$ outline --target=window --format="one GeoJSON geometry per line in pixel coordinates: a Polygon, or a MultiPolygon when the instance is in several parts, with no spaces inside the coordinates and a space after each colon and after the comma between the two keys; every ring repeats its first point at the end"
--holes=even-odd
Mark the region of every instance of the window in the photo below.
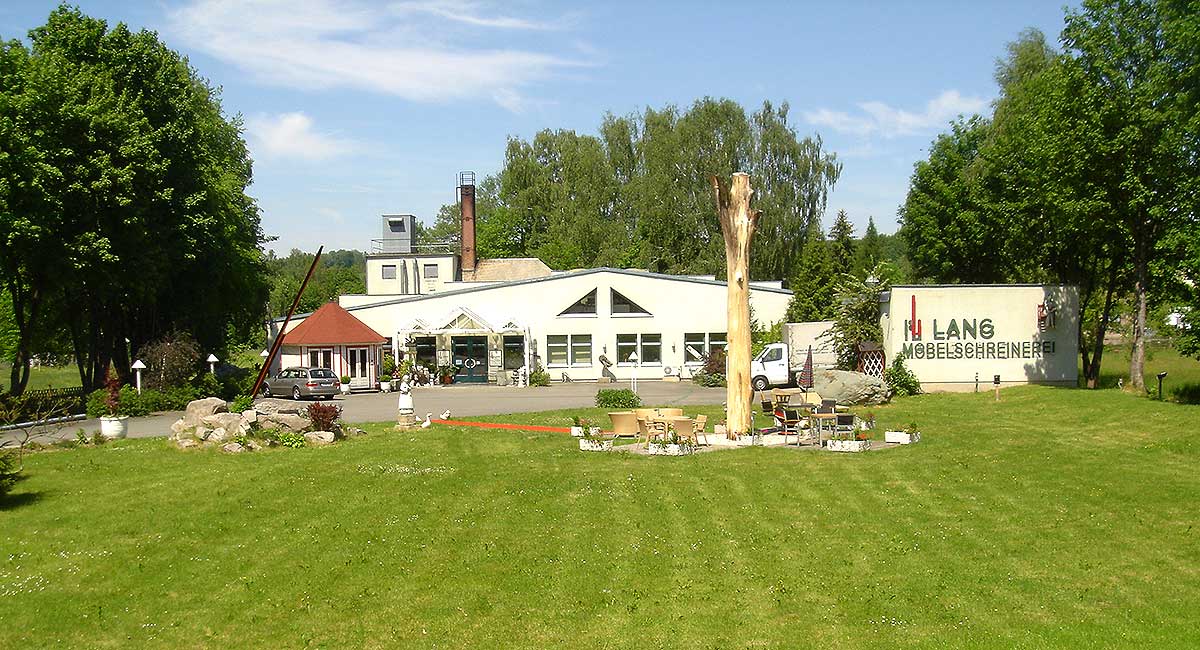
{"type": "Polygon", "coordinates": [[[619,292],[611,288],[611,314],[618,314],[649,315],[649,312],[619,292]]]}
{"type": "Polygon", "coordinates": [[[571,366],[591,366],[592,338],[590,334],[586,335],[573,335],[571,338],[571,366]]]}
{"type": "Polygon", "coordinates": [[[309,350],[309,366],[319,368],[332,368],[332,350],[328,349],[319,349],[317,350],[309,350]]]}
{"type": "Polygon", "coordinates": [[[597,294],[597,289],[593,290],[581,298],[569,307],[560,313],[559,316],[568,315],[595,315],[597,312],[596,304],[597,294]]]}
{"type": "Polygon", "coordinates": [[[416,363],[428,367],[436,367],[436,341],[435,337],[429,336],[424,336],[415,338],[415,353],[416,363]]]}
{"type": "Polygon", "coordinates": [[[382,265],[382,279],[397,279],[397,265],[382,265]]]}
{"type": "Polygon", "coordinates": [[[503,369],[510,370],[518,369],[525,365],[525,360],[524,355],[525,349],[524,336],[504,336],[503,341],[503,369]]]}
{"type": "Polygon", "coordinates": [[[549,366],[564,366],[568,365],[568,335],[547,335],[547,360],[549,366]]]}
{"type": "Polygon", "coordinates": [[[726,347],[726,333],[686,333],[684,340],[684,363],[703,363],[705,355],[710,355],[726,347]]]}
{"type": "Polygon", "coordinates": [[[777,347],[769,350],[762,356],[762,362],[774,362],[782,360],[783,352],[782,348],[777,347]]]}
{"type": "Polygon", "coordinates": [[[661,352],[662,348],[662,334],[619,334],[617,338],[617,344],[618,364],[628,365],[632,363],[629,359],[630,354],[636,350],[638,357],[638,362],[642,364],[660,364],[662,360],[661,352]]]}
{"type": "Polygon", "coordinates": [[[309,377],[316,379],[331,379],[336,378],[332,371],[325,369],[314,369],[309,372],[309,377]]]}
{"type": "Polygon", "coordinates": [[[582,335],[547,335],[547,358],[548,366],[591,366],[592,335],[588,334],[582,335]]]}
{"type": "Polygon", "coordinates": [[[423,277],[426,279],[437,279],[439,273],[437,264],[425,264],[423,267],[423,277]]]}

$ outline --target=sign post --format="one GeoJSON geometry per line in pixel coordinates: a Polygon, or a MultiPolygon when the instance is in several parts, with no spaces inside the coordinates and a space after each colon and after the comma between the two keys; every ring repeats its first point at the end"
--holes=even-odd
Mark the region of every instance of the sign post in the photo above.
{"type": "Polygon", "coordinates": [[[999,393],[1000,385],[1000,374],[995,374],[993,380],[995,395],[995,399],[997,402],[1000,401],[999,393]]]}

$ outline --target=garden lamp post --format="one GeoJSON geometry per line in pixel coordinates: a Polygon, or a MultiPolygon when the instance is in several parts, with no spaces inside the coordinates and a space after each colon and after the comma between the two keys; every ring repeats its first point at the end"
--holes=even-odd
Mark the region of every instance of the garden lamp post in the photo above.
{"type": "Polygon", "coordinates": [[[219,360],[215,355],[210,353],[207,358],[207,361],[210,366],[210,373],[215,374],[215,365],[219,360]]]}
{"type": "Polygon", "coordinates": [[[637,391],[637,371],[639,364],[639,358],[635,350],[628,357],[628,361],[634,364],[631,379],[631,389],[635,394],[637,391]]]}
{"type": "Polygon", "coordinates": [[[1158,399],[1160,402],[1163,398],[1162,390],[1163,380],[1168,374],[1166,371],[1164,371],[1157,374],[1158,386],[1158,399]]]}
{"type": "Polygon", "coordinates": [[[135,371],[136,381],[136,388],[139,395],[142,393],[142,370],[146,368],[145,364],[140,359],[135,361],[131,367],[135,371]]]}

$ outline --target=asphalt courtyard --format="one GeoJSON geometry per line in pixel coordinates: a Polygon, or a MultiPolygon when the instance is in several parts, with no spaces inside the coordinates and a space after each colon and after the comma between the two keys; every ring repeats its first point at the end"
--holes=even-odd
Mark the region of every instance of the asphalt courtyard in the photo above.
{"type": "MultiPolygon", "coordinates": [[[[427,413],[437,420],[447,410],[455,417],[465,417],[540,411],[593,406],[598,388],[629,388],[628,382],[603,385],[594,383],[576,382],[540,387],[521,388],[484,385],[454,385],[443,387],[417,387],[413,392],[415,412],[422,420],[427,413]]],[[[651,406],[680,406],[723,403],[726,393],[724,388],[705,388],[691,382],[642,381],[638,383],[638,392],[644,404],[651,406]]],[[[359,393],[336,397],[332,402],[343,408],[342,419],[348,423],[395,421],[397,404],[397,393],[359,393]]],[[[182,412],[167,412],[129,419],[128,437],[168,436],[171,424],[182,416],[182,412]]],[[[55,439],[74,438],[80,428],[88,435],[100,428],[98,418],[63,423],[60,427],[46,427],[36,440],[47,442],[55,439]]],[[[17,431],[0,431],[0,442],[14,441],[20,436],[17,431]]]]}

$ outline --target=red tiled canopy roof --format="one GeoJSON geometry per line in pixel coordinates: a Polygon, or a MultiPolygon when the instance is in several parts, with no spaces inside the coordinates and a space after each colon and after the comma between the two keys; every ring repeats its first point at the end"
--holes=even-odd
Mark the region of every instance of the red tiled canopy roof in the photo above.
{"type": "Polygon", "coordinates": [[[324,305],[314,312],[296,327],[284,335],[283,345],[298,346],[360,344],[383,344],[387,340],[336,303],[331,302],[324,305]]]}

